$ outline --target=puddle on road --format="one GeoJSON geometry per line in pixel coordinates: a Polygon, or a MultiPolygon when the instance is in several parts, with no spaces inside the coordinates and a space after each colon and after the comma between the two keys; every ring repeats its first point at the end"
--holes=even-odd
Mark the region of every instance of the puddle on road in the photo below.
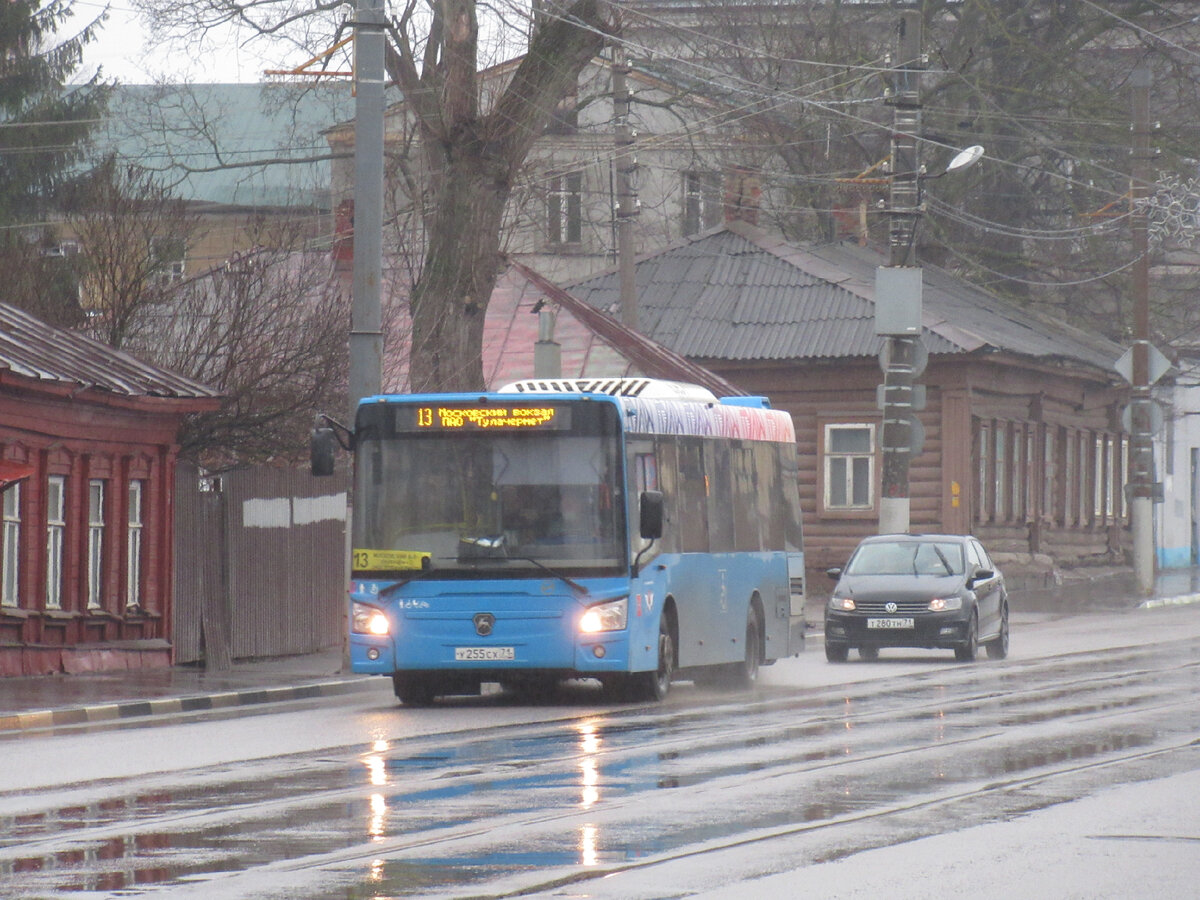
{"type": "Polygon", "coordinates": [[[1010,707],[1000,695],[952,704],[949,714],[939,713],[934,702],[941,688],[929,685],[909,698],[926,706],[911,717],[892,717],[889,727],[935,723],[927,764],[895,763],[885,744],[896,735],[863,720],[854,701],[820,721],[760,731],[755,727],[780,710],[744,716],[738,729],[713,740],[695,738],[711,720],[699,715],[630,723],[594,718],[528,737],[479,740],[402,755],[393,751],[413,745],[381,741],[353,759],[308,761],[287,777],[150,793],[0,820],[0,848],[80,834],[79,843],[15,859],[0,859],[0,881],[22,891],[111,892],[200,877],[387,840],[467,827],[477,848],[487,819],[545,810],[527,845],[409,859],[404,849],[370,863],[337,898],[416,896],[438,887],[468,886],[510,873],[619,864],[748,831],[822,823],[958,784],[970,784],[1151,746],[1166,733],[1195,725],[1163,717],[1163,725],[1121,730],[1098,723],[1093,730],[1039,743],[981,745],[978,752],[944,741],[946,724],[1031,724],[1056,716],[1070,718],[1138,706],[1154,696],[1141,693],[1064,708],[1052,691],[1026,700],[1037,709],[1010,707]],[[577,815],[599,804],[771,769],[807,773],[759,802],[705,822],[669,811],[661,822],[631,810],[624,824],[580,824],[577,815]],[[196,829],[155,829],[152,820],[245,805],[247,818],[196,829]],[[101,827],[110,834],[125,823],[129,834],[88,840],[88,829],[101,827]],[[556,835],[544,820],[561,815],[568,824],[556,835]],[[663,737],[680,744],[637,752],[638,746],[660,744],[663,737]],[[852,777],[836,762],[854,762],[852,777]],[[320,795],[344,793],[335,803],[320,795]]]}

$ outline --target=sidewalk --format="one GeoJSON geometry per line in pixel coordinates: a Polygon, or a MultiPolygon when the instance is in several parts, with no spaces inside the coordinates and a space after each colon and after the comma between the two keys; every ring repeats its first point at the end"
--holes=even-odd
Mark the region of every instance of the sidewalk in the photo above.
{"type": "MultiPolygon", "coordinates": [[[[228,671],[214,672],[186,666],[83,674],[0,678],[0,733],[125,719],[143,716],[209,710],[327,696],[375,688],[383,683],[377,677],[341,672],[341,649],[336,647],[308,655],[235,663],[228,671]]],[[[1060,584],[1034,590],[1010,590],[1010,602],[1014,615],[1033,612],[1078,615],[1090,611],[1144,608],[1200,602],[1200,570],[1188,568],[1160,573],[1152,597],[1139,600],[1131,572],[1113,570],[1079,573],[1060,584]]],[[[809,649],[818,651],[823,629],[824,597],[813,596],[806,607],[809,649]]]]}
{"type": "Polygon", "coordinates": [[[341,649],[332,648],[312,654],[259,661],[238,662],[226,671],[212,672],[190,666],[81,674],[0,678],[0,732],[117,720],[150,715],[200,711],[341,694],[377,686],[382,682],[370,676],[341,673],[341,649]]]}

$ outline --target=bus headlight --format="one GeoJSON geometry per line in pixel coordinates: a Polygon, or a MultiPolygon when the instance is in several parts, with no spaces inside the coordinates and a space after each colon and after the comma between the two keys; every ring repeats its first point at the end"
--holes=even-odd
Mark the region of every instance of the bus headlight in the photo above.
{"type": "Polygon", "coordinates": [[[579,631],[586,633],[595,633],[621,630],[626,627],[628,614],[628,598],[621,599],[595,605],[586,609],[579,622],[579,631]]]}
{"type": "Polygon", "coordinates": [[[390,628],[389,621],[382,611],[377,608],[364,604],[354,603],[352,607],[352,629],[354,633],[381,636],[388,635],[390,628]]]}

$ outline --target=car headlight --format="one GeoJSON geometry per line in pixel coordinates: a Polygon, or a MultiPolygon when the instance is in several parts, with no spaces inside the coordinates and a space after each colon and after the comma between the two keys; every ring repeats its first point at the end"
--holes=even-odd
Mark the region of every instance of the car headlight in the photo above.
{"type": "Polygon", "coordinates": [[[930,601],[928,607],[930,611],[936,612],[957,610],[962,607],[962,598],[958,596],[941,598],[935,598],[930,601]]]}
{"type": "Polygon", "coordinates": [[[390,624],[383,611],[375,607],[355,602],[352,606],[352,629],[354,633],[381,636],[387,635],[390,630],[390,624]]]}
{"type": "Polygon", "coordinates": [[[595,633],[621,630],[626,627],[628,615],[628,597],[595,605],[586,609],[579,622],[579,631],[586,633],[595,633]]]}
{"type": "Polygon", "coordinates": [[[832,596],[829,602],[829,609],[836,611],[854,611],[856,607],[855,601],[849,597],[844,597],[832,596]]]}

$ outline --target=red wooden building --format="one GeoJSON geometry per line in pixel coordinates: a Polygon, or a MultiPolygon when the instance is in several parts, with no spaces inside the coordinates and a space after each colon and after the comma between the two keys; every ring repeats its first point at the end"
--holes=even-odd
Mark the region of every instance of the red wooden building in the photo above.
{"type": "Polygon", "coordinates": [[[15,308],[0,303],[0,484],[3,488],[3,535],[0,559],[0,676],[168,665],[171,661],[172,510],[177,431],[186,415],[217,408],[220,399],[212,389],[74,333],[56,329],[15,308]]]}

